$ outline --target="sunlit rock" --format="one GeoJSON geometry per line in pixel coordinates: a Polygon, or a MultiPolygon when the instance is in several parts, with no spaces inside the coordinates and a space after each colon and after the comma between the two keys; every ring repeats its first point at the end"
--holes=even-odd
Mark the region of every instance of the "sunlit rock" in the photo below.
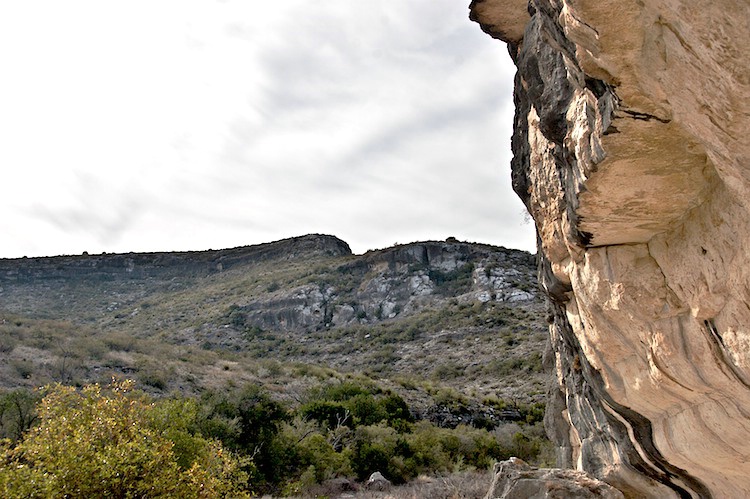
{"type": "Polygon", "coordinates": [[[551,334],[558,385],[550,395],[548,428],[559,444],[559,464],[590,472],[632,497],[747,497],[750,493],[750,281],[750,212],[750,144],[745,135],[750,125],[750,28],[750,3],[734,0],[697,3],[686,0],[534,0],[527,2],[487,0],[471,2],[472,16],[488,33],[507,42],[518,72],[516,77],[512,175],[514,187],[534,218],[539,234],[540,280],[551,301],[551,334]]]}

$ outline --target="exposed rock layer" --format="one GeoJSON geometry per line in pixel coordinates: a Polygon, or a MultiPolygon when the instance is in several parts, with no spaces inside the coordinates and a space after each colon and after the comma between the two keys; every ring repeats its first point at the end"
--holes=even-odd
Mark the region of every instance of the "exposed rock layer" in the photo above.
{"type": "Polygon", "coordinates": [[[559,384],[549,400],[548,427],[560,444],[559,464],[589,471],[633,497],[746,497],[750,491],[750,367],[750,311],[749,262],[750,145],[743,134],[750,124],[750,63],[744,52],[750,45],[750,3],[738,0],[723,0],[697,5],[687,0],[536,0],[526,1],[474,0],[471,15],[486,32],[507,42],[518,71],[516,75],[513,184],[536,221],[539,237],[541,282],[552,300],[551,335],[559,384]]]}
{"type": "Polygon", "coordinates": [[[140,253],[84,255],[6,259],[0,259],[0,295],[4,284],[51,280],[71,280],[92,279],[111,280],[125,277],[133,279],[148,279],[205,276],[248,263],[272,260],[290,260],[301,257],[326,256],[345,256],[353,254],[348,244],[335,236],[313,234],[269,243],[228,249],[184,252],[140,253]]]}
{"type": "Polygon", "coordinates": [[[538,468],[530,466],[522,460],[515,458],[498,463],[494,466],[494,475],[490,490],[485,499],[567,499],[571,498],[584,499],[622,499],[624,494],[609,485],[590,476],[584,472],[575,470],[551,469],[538,468]]]}

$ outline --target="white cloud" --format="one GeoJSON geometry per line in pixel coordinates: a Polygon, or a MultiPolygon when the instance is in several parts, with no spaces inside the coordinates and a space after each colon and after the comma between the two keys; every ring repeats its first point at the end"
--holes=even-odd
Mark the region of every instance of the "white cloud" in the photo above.
{"type": "Polygon", "coordinates": [[[0,247],[0,257],[81,252],[195,249],[251,244],[312,232],[330,232],[348,241],[355,251],[418,239],[455,237],[533,249],[532,227],[521,227],[520,202],[510,193],[508,168],[511,110],[511,69],[503,45],[490,39],[467,19],[467,8],[454,0],[358,2],[339,0],[316,2],[297,0],[276,4],[242,1],[31,1],[0,5],[0,62],[7,76],[0,80],[0,158],[9,192],[0,202],[4,214],[0,229],[12,236],[0,247]]]}

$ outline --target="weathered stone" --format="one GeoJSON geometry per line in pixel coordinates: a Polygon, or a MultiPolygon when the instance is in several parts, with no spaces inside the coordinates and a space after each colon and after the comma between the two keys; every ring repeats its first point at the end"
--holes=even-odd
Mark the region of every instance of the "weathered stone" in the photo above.
{"type": "Polygon", "coordinates": [[[567,469],[548,469],[532,467],[518,458],[512,458],[504,462],[496,463],[493,471],[494,475],[490,490],[484,499],[567,499],[571,498],[584,499],[622,499],[623,495],[620,491],[582,471],[567,469]]]}
{"type": "Polygon", "coordinates": [[[558,442],[560,464],[591,472],[632,497],[746,497],[750,492],[750,313],[750,212],[750,142],[744,137],[750,125],[750,4],[740,0],[722,0],[698,5],[688,0],[534,0],[521,4],[499,0],[472,2],[472,18],[494,36],[506,41],[517,67],[512,172],[514,188],[534,217],[539,235],[540,281],[551,300],[551,338],[558,383],[550,395],[546,427],[558,442]],[[528,12],[532,13],[519,37],[519,21],[528,12]]]}
{"type": "Polygon", "coordinates": [[[414,313],[435,302],[446,298],[445,290],[472,300],[503,303],[530,302],[538,299],[533,259],[527,253],[482,245],[448,241],[413,243],[376,251],[343,262],[338,270],[342,276],[350,276],[357,283],[344,288],[334,284],[322,286],[318,283],[301,286],[290,290],[280,289],[260,300],[241,305],[237,311],[245,324],[265,330],[306,331],[355,324],[372,324],[404,314],[414,313]],[[459,277],[464,277],[465,286],[461,290],[442,286],[454,281],[459,277]]]}
{"type": "Polygon", "coordinates": [[[365,483],[365,487],[370,490],[384,491],[391,487],[392,483],[387,479],[379,472],[376,471],[370,475],[369,480],[365,483]]]}
{"type": "Polygon", "coordinates": [[[524,30],[529,18],[528,12],[526,10],[526,0],[514,0],[507,2],[495,2],[483,0],[472,0],[471,7],[471,12],[472,20],[479,22],[483,30],[492,36],[508,41],[518,41],[522,40],[524,30]]]}

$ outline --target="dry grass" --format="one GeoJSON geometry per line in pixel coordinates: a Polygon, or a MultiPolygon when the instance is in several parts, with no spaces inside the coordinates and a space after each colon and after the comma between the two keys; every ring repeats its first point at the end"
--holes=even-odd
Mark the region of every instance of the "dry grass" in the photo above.
{"type": "Polygon", "coordinates": [[[321,484],[310,488],[302,495],[295,497],[299,499],[320,499],[324,498],[333,499],[478,499],[484,498],[489,489],[492,477],[491,471],[463,471],[435,477],[421,476],[411,482],[397,486],[393,486],[383,491],[367,490],[362,484],[353,484],[357,490],[349,491],[341,491],[336,482],[321,484]]]}

